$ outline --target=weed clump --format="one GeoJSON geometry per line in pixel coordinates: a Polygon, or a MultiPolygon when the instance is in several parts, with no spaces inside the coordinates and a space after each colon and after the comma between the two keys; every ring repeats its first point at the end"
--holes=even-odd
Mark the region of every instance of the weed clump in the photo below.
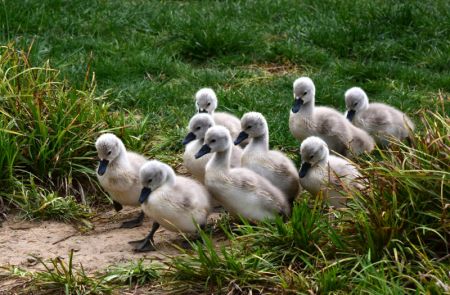
{"type": "Polygon", "coordinates": [[[50,218],[68,221],[75,220],[79,217],[86,217],[87,211],[80,203],[86,204],[88,195],[98,191],[94,170],[95,149],[93,143],[100,133],[106,130],[118,132],[125,142],[133,148],[143,149],[146,145],[143,130],[149,118],[136,115],[132,112],[110,113],[110,104],[104,102],[106,95],[96,95],[95,80],[90,81],[82,91],[69,87],[67,83],[59,78],[59,72],[51,68],[48,62],[39,67],[32,65],[29,56],[31,48],[27,51],[17,50],[13,44],[0,47],[0,149],[0,183],[2,187],[0,194],[1,201],[5,208],[14,206],[20,209],[28,218],[50,218]]]}

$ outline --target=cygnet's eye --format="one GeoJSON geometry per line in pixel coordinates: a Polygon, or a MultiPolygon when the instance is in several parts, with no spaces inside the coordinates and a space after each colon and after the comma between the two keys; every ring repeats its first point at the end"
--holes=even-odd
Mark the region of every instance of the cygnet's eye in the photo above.
{"type": "Polygon", "coordinates": [[[151,183],[152,181],[152,179],[150,179],[149,178],[148,183],[151,183]]]}
{"type": "Polygon", "coordinates": [[[251,129],[252,127],[250,124],[249,127],[248,125],[246,129],[251,129]]]}
{"type": "Polygon", "coordinates": [[[211,142],[211,143],[215,143],[216,141],[216,139],[212,139],[211,142]]]}
{"type": "Polygon", "coordinates": [[[311,154],[310,159],[313,159],[314,155],[312,155],[311,154]]]}
{"type": "Polygon", "coordinates": [[[198,126],[194,129],[199,130],[202,128],[199,126],[198,126]]]}
{"type": "Polygon", "coordinates": [[[112,151],[110,149],[107,153],[107,155],[111,155],[112,151]]]}
{"type": "Polygon", "coordinates": [[[355,102],[353,106],[356,107],[358,104],[358,102],[355,102]]]}
{"type": "Polygon", "coordinates": [[[302,94],[305,95],[307,94],[307,91],[306,91],[302,94]]]}
{"type": "Polygon", "coordinates": [[[212,104],[209,102],[208,101],[207,106],[210,106],[212,104]]]}

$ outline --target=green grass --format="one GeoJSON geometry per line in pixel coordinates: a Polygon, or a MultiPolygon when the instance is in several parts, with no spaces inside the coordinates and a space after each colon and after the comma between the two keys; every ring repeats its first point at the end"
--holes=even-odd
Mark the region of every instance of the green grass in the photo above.
{"type": "Polygon", "coordinates": [[[84,270],[83,265],[74,262],[74,252],[72,249],[68,254],[67,260],[61,257],[52,258],[47,261],[37,257],[34,257],[43,269],[31,272],[16,266],[12,266],[8,268],[4,267],[9,274],[17,278],[27,279],[20,294],[107,294],[119,294],[121,290],[125,290],[139,287],[145,284],[156,282],[160,277],[160,271],[163,267],[156,263],[147,263],[142,259],[126,264],[109,266],[104,272],[88,273],[84,270]]]}
{"type": "Polygon", "coordinates": [[[302,75],[309,75],[317,85],[317,104],[344,110],[343,94],[348,87],[359,86],[366,90],[371,100],[389,103],[407,112],[417,125],[413,148],[397,143],[388,151],[379,151],[357,161],[371,185],[367,194],[355,197],[349,209],[331,218],[319,200],[311,200],[306,192],[296,206],[291,221],[233,227],[222,221],[223,231],[230,240],[230,245],[215,247],[207,234],[203,236],[205,244],[170,261],[163,267],[157,269],[138,261],[92,278],[77,267],[52,259],[53,267],[34,279],[61,292],[107,293],[122,285],[161,284],[162,288],[180,292],[234,292],[368,294],[437,294],[449,292],[449,175],[450,41],[450,1],[405,1],[268,1],[90,1],[82,0],[68,1],[1,1],[0,6],[0,107],[0,203],[5,210],[19,209],[25,217],[74,221],[88,218],[92,209],[106,198],[98,189],[94,174],[95,160],[94,141],[101,132],[110,131],[121,137],[128,148],[179,167],[185,126],[194,112],[193,96],[200,87],[215,88],[219,98],[219,110],[228,111],[240,116],[247,111],[258,111],[266,115],[271,133],[271,146],[284,150],[298,163],[298,144],[289,132],[287,123],[292,100],[292,81],[302,75]]]}
{"type": "Polygon", "coordinates": [[[30,183],[23,183],[20,189],[9,195],[3,195],[7,198],[9,197],[16,206],[21,209],[23,217],[27,219],[34,219],[47,220],[52,219],[67,222],[87,221],[92,215],[90,208],[86,204],[82,204],[72,195],[61,196],[61,195],[36,185],[32,180],[30,183]]]}
{"type": "Polygon", "coordinates": [[[392,1],[327,1],[214,1],[185,3],[174,1],[91,1],[87,6],[85,1],[78,0],[69,2],[60,1],[9,1],[3,5],[3,34],[0,39],[6,41],[14,40],[26,48],[34,41],[31,56],[38,65],[48,59],[78,88],[86,84],[86,73],[94,72],[100,93],[107,89],[111,90],[107,100],[116,103],[117,108],[139,109],[143,114],[151,114],[148,123],[159,128],[158,135],[167,140],[164,151],[180,152],[179,133],[195,110],[192,101],[195,91],[204,86],[210,86],[217,90],[220,100],[219,109],[231,111],[239,116],[250,110],[257,110],[270,115],[268,119],[272,135],[272,144],[281,147],[298,145],[294,139],[288,135],[287,120],[292,94],[291,86],[294,79],[303,74],[311,76],[316,81],[318,104],[332,105],[341,110],[344,108],[343,95],[347,88],[358,85],[366,89],[371,99],[385,101],[412,113],[421,104],[430,103],[430,93],[450,91],[449,50],[450,27],[448,22],[450,7],[448,1],[410,1],[403,3],[392,1]]]}
{"type": "MultiPolygon", "coordinates": [[[[93,143],[100,133],[108,131],[115,132],[121,137],[130,149],[140,150],[148,146],[148,140],[143,131],[147,126],[148,116],[141,116],[138,111],[109,112],[111,103],[107,102],[105,94],[96,95],[95,80],[90,81],[84,90],[71,88],[66,81],[60,79],[58,70],[52,69],[47,62],[41,67],[32,67],[29,57],[30,48],[26,51],[17,50],[13,45],[9,44],[0,48],[2,76],[0,83],[1,102],[0,107],[0,133],[2,152],[0,156],[2,189],[0,195],[6,202],[22,209],[28,218],[53,218],[67,221],[86,216],[86,208],[78,207],[79,202],[86,204],[91,195],[98,192],[93,169],[95,164],[95,151],[93,143]],[[77,202],[72,198],[64,198],[65,194],[76,196],[77,202]]],[[[98,196],[93,203],[101,200],[98,196]]]]}
{"type": "Polygon", "coordinates": [[[143,259],[140,260],[132,262],[126,265],[118,265],[108,268],[104,277],[106,281],[115,283],[121,285],[127,284],[130,286],[140,286],[156,281],[161,277],[159,272],[163,267],[155,263],[151,264],[145,263],[143,259]]]}
{"type": "Polygon", "coordinates": [[[21,290],[21,294],[75,294],[79,295],[84,294],[111,294],[115,287],[108,283],[104,276],[99,275],[97,276],[87,274],[84,270],[82,265],[76,266],[73,260],[73,249],[69,253],[67,263],[60,256],[49,261],[44,261],[40,258],[35,258],[45,270],[30,272],[17,267],[11,267],[10,273],[17,277],[26,278],[30,279],[27,285],[21,290]]]}

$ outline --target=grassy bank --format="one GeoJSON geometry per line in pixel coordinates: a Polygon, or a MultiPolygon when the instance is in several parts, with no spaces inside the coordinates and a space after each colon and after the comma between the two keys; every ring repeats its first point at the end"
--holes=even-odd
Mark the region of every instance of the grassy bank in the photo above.
{"type": "Polygon", "coordinates": [[[179,167],[185,125],[194,112],[193,95],[201,87],[214,87],[219,97],[219,108],[240,115],[248,111],[260,111],[268,117],[272,146],[286,151],[298,162],[298,144],[289,133],[287,121],[292,99],[292,81],[300,75],[309,75],[316,83],[318,104],[344,109],[343,93],[351,86],[363,86],[371,100],[387,102],[410,114],[418,129],[412,148],[397,143],[390,152],[379,152],[358,161],[371,184],[368,193],[356,197],[350,209],[332,218],[322,210],[321,203],[305,193],[299,201],[290,222],[232,227],[224,220],[221,229],[231,241],[229,246],[213,247],[207,233],[204,237],[205,244],[162,265],[147,265],[137,262],[94,275],[86,274],[77,266],[54,259],[46,272],[32,274],[13,268],[13,273],[29,278],[43,291],[111,293],[131,285],[157,286],[157,290],[201,293],[254,292],[277,293],[402,294],[409,293],[438,294],[450,291],[449,229],[449,158],[450,26],[450,5],[448,1],[301,1],[200,1],[191,3],[174,1],[3,1],[0,6],[0,147],[0,213],[7,214],[16,209],[27,218],[73,221],[89,218],[106,198],[98,189],[93,170],[95,163],[94,140],[101,132],[112,131],[121,137],[128,148],[179,167]]]}

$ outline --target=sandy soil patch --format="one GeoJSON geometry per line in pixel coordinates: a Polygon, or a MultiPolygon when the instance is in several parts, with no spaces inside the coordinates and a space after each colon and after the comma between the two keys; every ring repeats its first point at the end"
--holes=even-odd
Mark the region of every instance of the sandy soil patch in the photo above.
{"type": "Polygon", "coordinates": [[[162,260],[168,255],[175,255],[179,252],[173,245],[180,246],[183,239],[178,233],[168,231],[161,227],[155,235],[155,242],[157,251],[144,253],[135,253],[132,246],[127,241],[142,239],[147,235],[152,223],[150,219],[146,217],[144,224],[138,228],[128,229],[118,228],[122,222],[138,215],[140,209],[126,209],[119,213],[112,211],[105,212],[93,218],[94,229],[84,233],[72,225],[53,221],[20,221],[16,218],[10,217],[0,228],[0,266],[15,265],[28,270],[42,269],[42,265],[32,258],[32,254],[45,260],[51,258],[60,257],[68,260],[69,250],[74,249],[74,261],[78,266],[80,262],[88,273],[103,269],[110,265],[124,263],[142,258],[154,260],[162,260]]]}

